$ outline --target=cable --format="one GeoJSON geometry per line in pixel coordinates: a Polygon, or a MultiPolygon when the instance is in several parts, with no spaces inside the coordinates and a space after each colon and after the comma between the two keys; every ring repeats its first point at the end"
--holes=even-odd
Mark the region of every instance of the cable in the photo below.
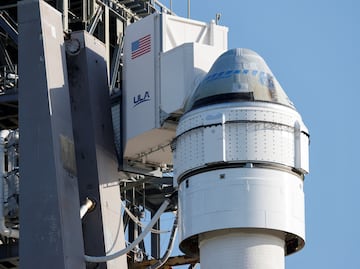
{"type": "MultiPolygon", "coordinates": [[[[121,202],[121,204],[128,215],[137,225],[143,228],[145,227],[145,225],[137,219],[137,217],[125,206],[123,202],[121,202]]],[[[168,230],[161,230],[153,229],[152,227],[151,231],[152,233],[159,234],[171,232],[168,230]]]]}
{"type": "Polygon", "coordinates": [[[82,219],[89,211],[93,210],[95,206],[95,202],[87,197],[86,196],[86,200],[85,202],[80,208],[80,218],[82,219]]]}
{"type": "Polygon", "coordinates": [[[176,211],[176,214],[173,226],[170,237],[169,243],[166,251],[163,257],[154,264],[146,268],[149,269],[158,269],[162,267],[167,261],[168,260],[173,249],[177,232],[178,228],[178,214],[176,211]]]}
{"type": "Polygon", "coordinates": [[[87,262],[97,263],[106,262],[117,258],[129,252],[130,251],[140,243],[150,231],[151,229],[159,219],[161,215],[167,208],[170,203],[170,200],[166,199],[162,204],[154,216],[151,221],[146,227],[142,233],[127,247],[124,249],[110,255],[106,256],[97,256],[99,257],[85,255],[84,257],[87,262]]]}

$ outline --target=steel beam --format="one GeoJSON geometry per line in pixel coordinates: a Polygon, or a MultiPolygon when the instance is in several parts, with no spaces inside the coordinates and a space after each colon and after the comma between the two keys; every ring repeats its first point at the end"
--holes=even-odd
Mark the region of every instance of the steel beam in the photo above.
{"type": "MultiPolygon", "coordinates": [[[[110,107],[110,102],[107,79],[106,52],[105,45],[100,41],[86,32],[82,31],[71,34],[70,45],[71,49],[67,57],[70,91],[72,103],[73,129],[75,140],[77,171],[79,182],[80,199],[84,201],[87,197],[96,201],[95,210],[86,215],[83,222],[83,228],[85,251],[87,255],[102,256],[119,250],[125,247],[124,233],[121,212],[121,205],[119,179],[126,176],[119,173],[116,158],[110,107]],[[78,50],[75,49],[78,44],[78,50]]],[[[95,268],[122,269],[127,268],[126,255],[114,260],[95,268]]]]}
{"type": "Polygon", "coordinates": [[[18,33],[17,29],[14,28],[7,17],[5,12],[0,12],[0,26],[10,37],[17,45],[18,43],[18,33]]]}
{"type": "MultiPolygon", "coordinates": [[[[197,257],[192,257],[184,255],[182,256],[180,256],[170,257],[168,260],[161,268],[165,269],[169,269],[174,267],[177,266],[190,264],[194,264],[199,263],[199,258],[197,257]]],[[[152,265],[156,263],[158,261],[155,259],[151,260],[147,260],[140,263],[135,263],[132,267],[131,269],[145,269],[152,265]]]]}
{"type": "Polygon", "coordinates": [[[43,1],[30,0],[19,2],[19,73],[21,80],[19,95],[20,145],[21,150],[20,163],[20,171],[21,175],[20,192],[20,268],[25,269],[85,269],[83,242],[81,224],[79,213],[80,207],[77,179],[75,175],[75,165],[71,114],[62,24],[62,18],[60,13],[43,1]]]}
{"type": "MultiPolygon", "coordinates": [[[[151,236],[151,256],[155,259],[160,259],[160,254],[161,256],[160,249],[160,234],[152,233],[151,236]]],[[[156,223],[153,228],[157,230],[160,230],[160,218],[156,223]]],[[[153,218],[154,213],[152,211],[151,215],[153,218]]]]}

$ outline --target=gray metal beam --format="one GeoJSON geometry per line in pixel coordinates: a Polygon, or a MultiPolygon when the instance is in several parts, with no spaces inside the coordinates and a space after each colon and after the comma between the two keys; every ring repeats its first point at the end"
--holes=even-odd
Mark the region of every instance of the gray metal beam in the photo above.
{"type": "Polygon", "coordinates": [[[81,269],[85,269],[83,242],[81,224],[79,213],[80,207],[77,180],[75,173],[75,168],[71,113],[69,96],[61,14],[43,1],[28,0],[19,2],[19,74],[21,78],[19,93],[20,145],[21,150],[20,163],[21,182],[20,201],[20,269],[81,269]]]}
{"type": "MultiPolygon", "coordinates": [[[[151,256],[155,259],[160,259],[161,255],[160,250],[160,234],[152,233],[151,236],[151,256]]],[[[157,230],[160,230],[160,220],[158,220],[154,226],[153,228],[157,230]]],[[[151,216],[152,218],[154,214],[154,213],[152,211],[151,216]]]]}
{"type": "MultiPolygon", "coordinates": [[[[94,211],[87,214],[83,221],[83,228],[85,251],[87,255],[100,256],[119,250],[125,247],[124,233],[121,212],[121,205],[119,179],[125,177],[118,172],[117,160],[115,150],[111,117],[109,93],[107,79],[107,70],[105,58],[106,52],[104,44],[86,31],[72,33],[69,41],[69,51],[67,59],[70,91],[72,106],[73,128],[75,143],[77,169],[79,184],[80,197],[83,201],[88,197],[96,201],[97,206],[94,211]]],[[[126,255],[95,268],[122,269],[127,268],[126,255]]]]}
{"type": "Polygon", "coordinates": [[[19,256],[19,247],[17,241],[16,243],[4,244],[0,245],[0,263],[4,261],[13,260],[18,260],[19,256]]]}
{"type": "Polygon", "coordinates": [[[0,10],[0,26],[10,37],[17,45],[18,43],[18,33],[17,28],[16,30],[10,22],[9,19],[10,19],[4,11],[2,13],[0,10]]]}

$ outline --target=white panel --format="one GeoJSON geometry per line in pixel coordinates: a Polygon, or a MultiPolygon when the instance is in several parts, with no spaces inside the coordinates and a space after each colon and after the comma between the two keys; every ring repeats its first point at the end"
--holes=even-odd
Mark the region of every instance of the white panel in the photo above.
{"type": "Polygon", "coordinates": [[[228,47],[227,40],[227,32],[228,32],[227,28],[220,26],[215,24],[215,21],[211,21],[210,24],[210,34],[209,32],[210,38],[210,45],[217,47],[227,48],[228,47]]]}
{"type": "Polygon", "coordinates": [[[160,103],[162,112],[170,113],[182,108],[186,96],[191,89],[189,84],[193,81],[194,72],[193,74],[194,67],[193,62],[194,58],[192,44],[187,44],[172,50],[164,54],[160,53],[160,67],[161,99],[160,103]]]}
{"type": "Polygon", "coordinates": [[[205,162],[204,155],[204,146],[205,148],[204,139],[204,135],[202,129],[196,129],[187,135],[181,137],[177,139],[176,143],[176,147],[181,150],[175,150],[173,157],[174,157],[174,164],[176,161],[177,166],[174,166],[174,174],[180,173],[193,167],[198,167],[202,166],[205,162]]]}
{"type": "Polygon", "coordinates": [[[129,160],[144,163],[148,162],[152,163],[165,164],[172,164],[172,153],[170,148],[170,144],[174,136],[174,130],[155,128],[127,141],[124,157],[129,160]]]}
{"type": "Polygon", "coordinates": [[[294,125],[295,132],[294,135],[294,148],[295,168],[299,169],[301,171],[306,174],[309,170],[309,143],[308,136],[303,133],[302,132],[300,123],[297,120],[294,125]]]}
{"type": "Polygon", "coordinates": [[[164,13],[162,16],[163,27],[163,42],[162,46],[163,52],[165,52],[173,48],[189,42],[194,42],[202,44],[213,45],[222,49],[223,50],[227,50],[227,36],[228,28],[223,26],[215,25],[215,24],[210,27],[210,25],[203,22],[192,20],[170,15],[164,13]],[[216,42],[213,41],[216,39],[216,42]]]}
{"type": "Polygon", "coordinates": [[[204,149],[203,151],[205,164],[209,164],[219,162],[225,162],[225,129],[223,124],[225,116],[220,111],[216,111],[213,113],[208,113],[205,115],[203,124],[208,127],[201,128],[204,135],[204,149]]]}
{"type": "Polygon", "coordinates": [[[208,163],[221,162],[225,161],[225,145],[224,130],[222,125],[217,125],[219,126],[213,126],[207,127],[203,129],[204,135],[204,159],[205,163],[208,163]]]}
{"type": "Polygon", "coordinates": [[[186,97],[193,91],[204,76],[209,70],[216,59],[223,51],[224,49],[195,43],[186,43],[165,53],[160,54],[160,71],[161,105],[161,110],[167,113],[171,113],[182,109],[186,100],[186,97]]]}
{"type": "Polygon", "coordinates": [[[124,47],[124,78],[124,107],[126,110],[126,116],[125,120],[126,128],[126,138],[127,140],[147,131],[150,130],[156,126],[156,106],[155,81],[155,68],[154,61],[157,48],[155,34],[155,25],[156,15],[150,15],[142,20],[127,27],[126,36],[124,47]],[[150,35],[150,51],[141,55],[133,53],[140,43],[140,39],[150,35]]]}
{"type": "Polygon", "coordinates": [[[309,137],[303,133],[302,133],[300,137],[300,149],[302,153],[301,156],[301,168],[304,173],[309,173],[309,137]]]}

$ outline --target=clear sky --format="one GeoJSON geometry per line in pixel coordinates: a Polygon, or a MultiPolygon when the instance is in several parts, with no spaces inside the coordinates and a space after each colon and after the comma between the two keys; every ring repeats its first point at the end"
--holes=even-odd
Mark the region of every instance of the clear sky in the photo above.
{"type": "MultiPolygon", "coordinates": [[[[263,57],[302,116],[310,132],[311,137],[310,152],[310,173],[305,180],[306,214],[306,244],[303,250],[286,258],[286,269],[318,268],[335,269],[343,268],[352,269],[360,269],[360,135],[360,89],[359,85],[360,73],[360,1],[356,0],[245,0],[216,1],[212,0],[192,0],[191,5],[191,19],[209,22],[218,13],[222,14],[219,24],[229,26],[229,48],[242,47],[253,49],[263,57]]],[[[186,16],[187,1],[173,0],[172,6],[177,15],[186,16]]],[[[169,7],[169,1],[161,1],[169,7]]]]}

